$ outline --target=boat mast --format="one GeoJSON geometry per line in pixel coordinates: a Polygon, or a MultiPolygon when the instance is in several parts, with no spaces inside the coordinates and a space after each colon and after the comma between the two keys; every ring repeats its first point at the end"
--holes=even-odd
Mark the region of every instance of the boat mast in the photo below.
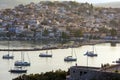
{"type": "Polygon", "coordinates": [[[8,40],[8,56],[9,54],[9,43],[10,37],[8,40]]]}
{"type": "Polygon", "coordinates": [[[52,48],[51,50],[51,55],[52,53],[52,48]]]}
{"type": "Polygon", "coordinates": [[[29,64],[30,62],[30,58],[28,54],[29,53],[27,53],[29,64]]]}
{"type": "Polygon", "coordinates": [[[48,54],[48,50],[46,50],[46,54],[48,54]]]}
{"type": "Polygon", "coordinates": [[[93,54],[94,52],[94,44],[93,46],[93,54]]]}
{"type": "Polygon", "coordinates": [[[88,69],[88,56],[86,56],[87,58],[87,71],[88,69]]]}
{"type": "Polygon", "coordinates": [[[75,59],[76,57],[77,59],[77,56],[74,48],[75,59]]]}
{"type": "Polygon", "coordinates": [[[71,54],[73,58],[73,49],[72,47],[72,51],[71,54]]]}
{"type": "Polygon", "coordinates": [[[23,63],[24,61],[24,55],[22,50],[21,52],[21,59],[23,63]]]}

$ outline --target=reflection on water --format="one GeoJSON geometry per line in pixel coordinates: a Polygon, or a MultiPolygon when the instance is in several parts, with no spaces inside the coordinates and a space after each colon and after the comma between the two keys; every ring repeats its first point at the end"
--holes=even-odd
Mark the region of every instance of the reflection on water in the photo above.
{"type": "MultiPolygon", "coordinates": [[[[76,48],[74,49],[76,53],[77,58],[77,62],[68,62],[64,62],[64,57],[71,55],[71,48],[65,49],[58,49],[52,50],[53,57],[51,58],[43,58],[39,57],[39,54],[42,52],[46,52],[45,50],[43,51],[26,51],[23,53],[28,53],[30,58],[31,66],[26,68],[28,69],[28,70],[27,74],[36,73],[46,72],[48,71],[60,69],[64,70],[68,70],[69,67],[75,65],[77,63],[77,65],[83,66],[87,66],[87,57],[85,56],[84,55],[87,50],[92,50],[92,46],[88,45],[84,45],[86,46],[82,46],[78,48],[76,48]]],[[[103,62],[103,64],[107,63],[111,63],[119,58],[120,58],[119,49],[120,44],[117,44],[116,47],[110,47],[112,46],[108,43],[104,43],[106,44],[99,44],[95,45],[96,51],[98,55],[97,57],[92,57],[94,58],[88,57],[88,66],[93,66],[100,67],[103,62]]],[[[8,52],[2,51],[0,53],[0,70],[1,68],[0,75],[0,79],[5,80],[11,80],[11,79],[16,77],[20,75],[21,74],[12,74],[8,72],[9,70],[10,69],[14,67],[14,62],[21,59],[21,55],[20,57],[21,52],[13,52],[15,58],[13,59],[15,60],[3,60],[2,57],[3,55],[7,53],[8,52]]],[[[24,42],[23,40],[22,42],[16,41],[11,41],[10,44],[10,48],[29,48],[40,47],[44,45],[40,43],[35,44],[37,43],[24,42]]],[[[1,41],[0,44],[0,48],[8,48],[7,43],[7,41],[1,41]]],[[[12,53],[11,51],[10,53],[12,53]]]]}

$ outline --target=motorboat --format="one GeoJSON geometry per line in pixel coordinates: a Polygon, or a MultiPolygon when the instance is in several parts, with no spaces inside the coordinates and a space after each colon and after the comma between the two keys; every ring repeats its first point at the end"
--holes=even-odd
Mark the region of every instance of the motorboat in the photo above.
{"type": "Polygon", "coordinates": [[[72,56],[68,56],[64,58],[64,61],[70,62],[73,61],[77,61],[77,58],[73,58],[72,56]]]}

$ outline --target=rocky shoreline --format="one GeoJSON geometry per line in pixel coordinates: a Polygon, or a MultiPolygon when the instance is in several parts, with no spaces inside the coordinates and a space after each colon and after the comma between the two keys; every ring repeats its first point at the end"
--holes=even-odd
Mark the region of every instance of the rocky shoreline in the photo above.
{"type": "Polygon", "coordinates": [[[94,45],[102,43],[111,43],[111,42],[117,44],[115,43],[120,43],[118,41],[120,41],[120,40],[115,40],[117,41],[112,40],[111,41],[109,40],[110,41],[106,40],[88,40],[90,41],[86,41],[78,42],[72,41],[68,43],[64,44],[53,45],[49,45],[51,44],[41,47],[42,48],[36,47],[28,49],[23,48],[25,49],[0,49],[0,51],[39,51],[44,50],[57,49],[64,49],[71,48],[75,48],[86,45],[94,45]],[[115,42],[113,42],[113,41],[114,41],[115,42]]]}

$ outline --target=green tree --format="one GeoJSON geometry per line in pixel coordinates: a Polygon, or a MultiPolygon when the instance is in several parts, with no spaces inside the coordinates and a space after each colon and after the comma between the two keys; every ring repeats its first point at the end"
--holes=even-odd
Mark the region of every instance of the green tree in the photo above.
{"type": "Polygon", "coordinates": [[[47,29],[45,29],[43,34],[44,36],[48,36],[49,33],[47,29]]]}
{"type": "Polygon", "coordinates": [[[66,78],[66,76],[67,72],[60,70],[56,70],[58,71],[53,72],[55,71],[46,72],[46,73],[37,74],[23,75],[12,80],[65,80],[66,78]]]}
{"type": "Polygon", "coordinates": [[[119,22],[115,20],[111,20],[110,22],[110,26],[111,25],[115,27],[119,25],[119,22]]]}
{"type": "Polygon", "coordinates": [[[99,32],[104,33],[108,33],[109,31],[107,28],[103,27],[101,28],[99,28],[99,32]]]}
{"type": "Polygon", "coordinates": [[[82,37],[83,35],[83,34],[82,30],[76,30],[74,34],[75,37],[82,37]]]}
{"type": "Polygon", "coordinates": [[[66,39],[70,38],[69,37],[69,35],[67,33],[63,32],[62,31],[61,38],[66,39]]]}
{"type": "Polygon", "coordinates": [[[117,36],[117,32],[116,29],[112,28],[110,31],[111,36],[113,37],[117,36]]]}

